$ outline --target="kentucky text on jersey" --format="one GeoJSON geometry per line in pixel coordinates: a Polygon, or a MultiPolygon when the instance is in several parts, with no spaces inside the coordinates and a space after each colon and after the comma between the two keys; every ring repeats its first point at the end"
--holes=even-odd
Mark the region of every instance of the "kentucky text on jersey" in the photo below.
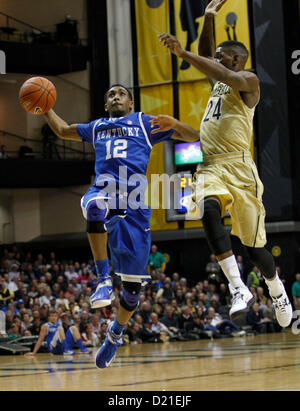
{"type": "Polygon", "coordinates": [[[138,137],[139,133],[139,128],[134,127],[125,127],[119,128],[121,127],[118,128],[108,129],[101,131],[100,130],[97,134],[97,140],[115,137],[119,136],[119,137],[123,136],[127,136],[138,137]]]}

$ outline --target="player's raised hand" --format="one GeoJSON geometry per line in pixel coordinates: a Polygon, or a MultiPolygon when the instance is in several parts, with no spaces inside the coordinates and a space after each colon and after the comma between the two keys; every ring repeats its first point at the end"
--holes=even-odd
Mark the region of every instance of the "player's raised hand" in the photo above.
{"type": "Polygon", "coordinates": [[[173,35],[167,33],[163,33],[158,35],[160,41],[168,48],[169,48],[172,53],[179,57],[181,57],[183,50],[180,43],[177,38],[173,35]]]}
{"type": "Polygon", "coordinates": [[[205,10],[205,15],[208,16],[212,17],[217,16],[218,12],[221,8],[226,2],[228,0],[212,0],[207,6],[205,10]]]}
{"type": "Polygon", "coordinates": [[[155,134],[159,132],[167,131],[175,127],[177,123],[176,119],[170,116],[166,115],[159,115],[157,116],[152,116],[152,119],[150,120],[151,126],[152,128],[158,126],[158,127],[153,129],[150,134],[155,134]]]}

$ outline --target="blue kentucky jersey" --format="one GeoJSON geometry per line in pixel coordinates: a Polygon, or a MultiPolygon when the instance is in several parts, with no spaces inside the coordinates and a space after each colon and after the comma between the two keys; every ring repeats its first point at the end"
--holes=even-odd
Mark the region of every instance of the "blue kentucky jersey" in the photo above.
{"type": "Polygon", "coordinates": [[[62,322],[58,321],[54,324],[50,322],[47,323],[48,327],[48,332],[45,338],[48,346],[49,347],[52,340],[62,322]]]}
{"type": "Polygon", "coordinates": [[[132,191],[136,186],[143,185],[146,190],[147,180],[145,176],[151,151],[153,145],[162,141],[170,139],[174,131],[173,129],[155,134],[151,134],[151,116],[140,112],[132,113],[125,117],[115,118],[102,118],[87,124],[78,124],[77,131],[83,141],[93,144],[95,151],[95,169],[96,177],[93,185],[101,189],[105,188],[111,183],[111,190],[105,190],[109,195],[114,192],[119,194],[132,191]]]}

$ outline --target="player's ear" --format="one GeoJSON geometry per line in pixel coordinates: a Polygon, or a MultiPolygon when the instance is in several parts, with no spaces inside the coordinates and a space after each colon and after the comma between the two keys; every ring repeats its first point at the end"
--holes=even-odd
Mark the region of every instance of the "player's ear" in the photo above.
{"type": "Polygon", "coordinates": [[[130,105],[129,103],[130,110],[133,110],[134,106],[134,104],[133,100],[130,100],[130,105]]]}
{"type": "Polygon", "coordinates": [[[107,113],[108,110],[107,103],[105,103],[104,108],[107,113]]]}
{"type": "Polygon", "coordinates": [[[233,55],[232,63],[234,67],[240,64],[241,63],[241,59],[239,55],[235,54],[236,55],[233,55]]]}

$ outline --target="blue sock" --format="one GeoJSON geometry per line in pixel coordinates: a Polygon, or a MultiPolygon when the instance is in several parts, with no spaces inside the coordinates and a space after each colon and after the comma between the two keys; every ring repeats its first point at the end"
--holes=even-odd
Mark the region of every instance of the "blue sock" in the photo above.
{"type": "Polygon", "coordinates": [[[97,274],[98,279],[102,280],[108,277],[109,277],[109,262],[108,258],[100,261],[94,260],[97,274]]]}
{"type": "Polygon", "coordinates": [[[82,350],[85,350],[86,348],[83,343],[81,338],[80,337],[77,341],[76,339],[76,343],[78,347],[82,350]]]}
{"type": "Polygon", "coordinates": [[[71,351],[71,349],[68,345],[66,340],[63,340],[61,343],[63,348],[63,352],[67,351],[71,351]]]}
{"type": "Polygon", "coordinates": [[[111,329],[114,333],[118,335],[122,334],[123,331],[126,325],[122,325],[118,323],[117,318],[115,318],[114,322],[111,328],[111,329]]]}

